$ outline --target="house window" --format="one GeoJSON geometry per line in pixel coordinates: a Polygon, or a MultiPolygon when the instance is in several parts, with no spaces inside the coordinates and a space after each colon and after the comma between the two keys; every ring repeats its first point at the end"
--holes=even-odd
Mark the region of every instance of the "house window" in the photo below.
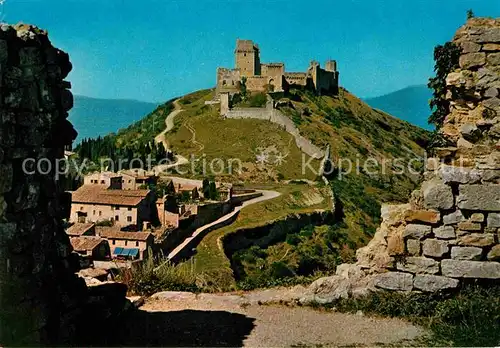
{"type": "Polygon", "coordinates": [[[93,215],[96,215],[96,211],[94,209],[93,211],[93,215]]]}
{"type": "Polygon", "coordinates": [[[128,241],[125,241],[125,246],[129,245],[128,244],[128,241]]]}
{"type": "Polygon", "coordinates": [[[129,206],[128,211],[132,211],[132,208],[130,207],[129,206]]]}
{"type": "Polygon", "coordinates": [[[131,183],[131,180],[128,180],[128,183],[131,183]]]}
{"type": "Polygon", "coordinates": [[[112,245],[115,245],[116,244],[116,240],[113,239],[112,241],[112,245]]]}
{"type": "Polygon", "coordinates": [[[130,216],[128,216],[127,219],[128,222],[132,222],[132,217],[130,216]]]}
{"type": "Polygon", "coordinates": [[[117,206],[116,205],[115,210],[120,210],[120,208],[121,207],[117,206]]]}
{"type": "Polygon", "coordinates": [[[99,211],[99,216],[102,216],[102,211],[99,211]]]}
{"type": "Polygon", "coordinates": [[[84,207],[82,205],[80,208],[80,211],[83,211],[84,209],[84,207]]]}
{"type": "Polygon", "coordinates": [[[140,242],[136,241],[135,246],[138,247],[139,247],[139,243],[140,242]]]}
{"type": "Polygon", "coordinates": [[[117,214],[115,217],[115,221],[119,221],[119,217],[117,214]]]}
{"type": "Polygon", "coordinates": [[[126,180],[122,179],[122,183],[125,183],[125,181],[126,180]]]}
{"type": "Polygon", "coordinates": [[[105,184],[105,181],[103,180],[101,180],[101,184],[105,184]]]}

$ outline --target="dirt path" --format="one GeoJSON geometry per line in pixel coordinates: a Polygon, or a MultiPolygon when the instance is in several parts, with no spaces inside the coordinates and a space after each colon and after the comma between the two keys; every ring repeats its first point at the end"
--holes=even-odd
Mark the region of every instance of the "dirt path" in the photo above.
{"type": "Polygon", "coordinates": [[[155,142],[158,143],[163,143],[164,146],[167,150],[169,147],[169,145],[166,139],[165,135],[174,128],[174,120],[177,115],[183,111],[177,99],[173,102],[174,106],[174,110],[166,117],[165,121],[166,125],[166,129],[159,134],[155,137],[155,142]]]}
{"type": "Polygon", "coordinates": [[[202,152],[203,151],[205,146],[201,143],[196,140],[196,132],[194,128],[186,121],[184,124],[185,127],[191,132],[192,136],[191,141],[194,145],[198,146],[200,152],[202,152]]]}
{"type": "MultiPolygon", "coordinates": [[[[147,325],[149,338],[154,340],[156,344],[187,346],[233,346],[256,347],[325,346],[362,346],[391,345],[401,346],[405,341],[412,341],[424,335],[425,330],[398,319],[371,318],[361,315],[345,314],[329,311],[320,311],[305,307],[291,307],[275,305],[259,305],[256,300],[265,298],[270,294],[248,293],[248,297],[235,294],[200,294],[168,292],[154,295],[140,309],[134,322],[138,323],[140,318],[142,325],[147,325]]],[[[141,330],[138,326],[132,330],[141,330]]]]}

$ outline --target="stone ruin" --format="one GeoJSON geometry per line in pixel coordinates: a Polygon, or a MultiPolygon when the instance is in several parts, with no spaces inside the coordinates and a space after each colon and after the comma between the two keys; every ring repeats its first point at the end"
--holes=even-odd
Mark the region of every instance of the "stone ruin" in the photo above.
{"type": "Polygon", "coordinates": [[[353,265],[344,264],[338,267],[336,276],[321,279],[312,284],[308,295],[302,301],[329,302],[338,298],[361,294],[377,289],[432,292],[455,288],[470,280],[494,281],[500,279],[500,45],[500,19],[473,18],[458,30],[453,40],[462,50],[459,62],[460,67],[447,76],[447,98],[450,102],[450,110],[440,131],[452,146],[436,149],[436,157],[428,159],[422,187],[413,193],[409,203],[401,205],[385,205],[382,209],[382,222],[374,237],[367,246],[357,251],[357,263],[353,265]]]}
{"type": "Polygon", "coordinates": [[[85,328],[77,323],[88,322],[84,317],[92,313],[92,325],[99,325],[100,320],[106,320],[126,304],[125,287],[120,284],[108,284],[90,289],[86,287],[84,280],[74,275],[79,266],[78,256],[72,251],[69,239],[65,232],[62,220],[69,216],[71,198],[61,189],[54,172],[56,161],[64,157],[64,147],[72,143],[77,134],[67,119],[68,111],[73,107],[73,97],[69,89],[71,84],[64,80],[72,68],[68,55],[52,46],[46,32],[29,25],[0,25],[0,256],[0,345],[35,345],[74,344],[86,335],[85,328]]]}

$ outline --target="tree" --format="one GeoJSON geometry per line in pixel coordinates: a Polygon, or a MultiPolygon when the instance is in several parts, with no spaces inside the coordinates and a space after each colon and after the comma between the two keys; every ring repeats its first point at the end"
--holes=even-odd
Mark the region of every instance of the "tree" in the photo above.
{"type": "Polygon", "coordinates": [[[442,124],[446,116],[449,112],[450,103],[446,98],[447,87],[446,84],[446,78],[449,73],[459,67],[459,61],[461,50],[459,46],[452,42],[447,42],[444,46],[439,45],[435,47],[434,52],[435,67],[434,69],[436,76],[429,79],[428,87],[433,90],[433,96],[429,102],[431,110],[434,110],[429,118],[429,123],[436,125],[439,128],[442,124]]]}
{"type": "Polygon", "coordinates": [[[468,9],[470,10],[467,10],[467,20],[471,19],[475,17],[475,15],[472,9],[468,9]]]}
{"type": "Polygon", "coordinates": [[[209,180],[205,178],[204,180],[203,178],[202,187],[203,195],[205,199],[210,199],[210,187],[209,180]]]}

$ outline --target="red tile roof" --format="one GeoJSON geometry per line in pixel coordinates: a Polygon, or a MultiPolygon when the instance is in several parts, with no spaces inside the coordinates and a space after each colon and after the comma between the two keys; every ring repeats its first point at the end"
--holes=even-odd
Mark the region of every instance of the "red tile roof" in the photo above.
{"type": "Polygon", "coordinates": [[[91,229],[96,225],[92,223],[76,223],[70,227],[66,230],[66,233],[71,236],[81,236],[91,229]]]}
{"type": "Polygon", "coordinates": [[[103,240],[102,238],[95,236],[82,236],[80,237],[74,237],[70,238],[70,241],[72,246],[75,251],[91,251],[97,247],[103,240]]]}
{"type": "Polygon", "coordinates": [[[72,193],[72,202],[75,203],[98,204],[107,205],[136,206],[140,204],[141,202],[151,192],[148,190],[109,190],[100,185],[84,185],[76,191],[72,193]]]}
{"type": "Polygon", "coordinates": [[[152,234],[148,232],[123,232],[116,228],[112,227],[98,227],[97,229],[99,234],[102,238],[111,239],[133,240],[136,241],[146,241],[152,234]]]}

